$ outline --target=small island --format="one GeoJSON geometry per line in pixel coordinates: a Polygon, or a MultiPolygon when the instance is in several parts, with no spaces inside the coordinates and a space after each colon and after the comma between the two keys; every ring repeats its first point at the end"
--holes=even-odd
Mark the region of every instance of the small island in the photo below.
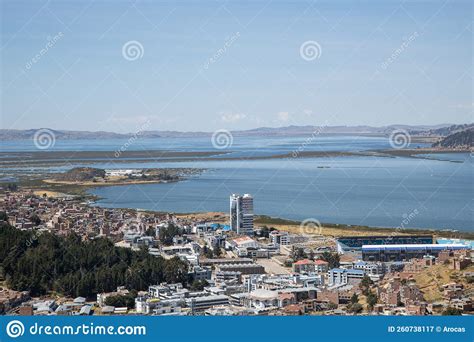
{"type": "Polygon", "coordinates": [[[198,174],[202,171],[201,169],[187,168],[141,169],[103,169],[88,167],[77,167],[60,174],[55,174],[42,181],[52,184],[78,185],[87,186],[99,186],[104,185],[108,186],[117,185],[137,184],[156,183],[163,183],[176,182],[183,179],[187,176],[198,174]]]}

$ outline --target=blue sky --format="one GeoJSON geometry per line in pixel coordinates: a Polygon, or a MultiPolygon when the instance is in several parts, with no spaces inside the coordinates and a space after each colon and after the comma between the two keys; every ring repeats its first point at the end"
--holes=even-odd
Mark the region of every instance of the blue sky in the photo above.
{"type": "Polygon", "coordinates": [[[472,88],[472,4],[468,1],[182,1],[87,1],[2,1],[2,81],[2,128],[20,129],[46,127],[55,129],[98,130],[131,132],[143,127],[150,130],[212,131],[218,129],[245,129],[263,126],[310,125],[360,125],[465,123],[472,122],[473,107],[472,88]],[[303,58],[301,47],[306,42],[317,42],[315,58],[303,58]],[[138,59],[122,49],[127,43],[138,46],[138,59]]]}

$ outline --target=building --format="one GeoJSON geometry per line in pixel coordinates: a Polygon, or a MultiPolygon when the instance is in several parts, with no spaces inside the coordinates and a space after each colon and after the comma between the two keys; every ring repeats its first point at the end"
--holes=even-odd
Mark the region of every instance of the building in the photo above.
{"type": "Polygon", "coordinates": [[[339,253],[344,253],[350,251],[360,251],[363,245],[379,245],[402,244],[433,244],[433,236],[429,235],[388,235],[386,236],[354,236],[342,237],[337,239],[337,249],[339,253]]]}
{"type": "Polygon", "coordinates": [[[463,244],[404,244],[390,245],[362,245],[362,259],[365,261],[381,261],[385,262],[394,261],[400,261],[409,260],[413,258],[422,258],[426,255],[431,255],[437,257],[440,252],[448,250],[450,251],[471,249],[470,247],[463,244]]]}
{"type": "Polygon", "coordinates": [[[298,273],[326,273],[328,270],[328,264],[327,262],[323,260],[318,260],[320,259],[313,261],[308,259],[304,259],[296,262],[292,264],[293,272],[298,273]]]}
{"type": "Polygon", "coordinates": [[[289,233],[288,232],[275,230],[270,232],[269,237],[273,245],[289,245],[290,243],[289,233]]]}
{"type": "Polygon", "coordinates": [[[200,262],[200,266],[214,266],[225,264],[245,264],[252,263],[254,259],[248,258],[221,258],[217,259],[202,259],[200,262]]]}
{"type": "Polygon", "coordinates": [[[186,299],[186,304],[190,307],[192,311],[199,311],[208,309],[214,306],[220,306],[229,304],[229,297],[225,295],[211,295],[207,296],[199,297],[188,299],[186,299]]]}
{"type": "Polygon", "coordinates": [[[212,271],[211,267],[208,267],[194,266],[192,270],[193,271],[188,272],[188,275],[191,279],[199,281],[205,280],[209,280],[211,279],[212,271]]]}
{"type": "Polygon", "coordinates": [[[241,196],[237,194],[232,194],[230,197],[230,225],[232,230],[238,234],[247,235],[253,235],[253,198],[250,194],[245,194],[241,196]]]}
{"type": "Polygon", "coordinates": [[[248,274],[262,274],[266,273],[264,267],[258,264],[253,263],[250,263],[246,264],[222,264],[218,266],[216,271],[219,272],[239,272],[243,275],[248,274]]]}
{"type": "Polygon", "coordinates": [[[330,286],[334,286],[345,285],[349,283],[353,284],[355,282],[360,281],[364,277],[365,273],[363,270],[353,269],[349,269],[335,268],[328,271],[328,282],[330,286]]]}

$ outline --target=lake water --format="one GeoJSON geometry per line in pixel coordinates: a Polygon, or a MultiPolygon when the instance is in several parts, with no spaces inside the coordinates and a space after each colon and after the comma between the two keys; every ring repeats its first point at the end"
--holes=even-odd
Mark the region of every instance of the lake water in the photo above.
{"type": "Polygon", "coordinates": [[[207,167],[212,169],[199,176],[179,183],[106,187],[96,189],[90,192],[104,198],[96,204],[107,207],[129,207],[163,211],[186,212],[228,211],[229,195],[233,193],[251,193],[254,197],[255,213],[298,220],[315,218],[323,222],[389,227],[399,226],[424,228],[472,230],[472,203],[473,183],[471,162],[457,163],[407,158],[337,157],[290,160],[228,161],[202,163],[178,163],[165,166],[207,167]]]}
{"type": "MultiPolygon", "coordinates": [[[[183,212],[228,211],[230,193],[251,193],[254,197],[255,213],[298,220],[314,218],[322,222],[387,227],[397,227],[401,226],[417,228],[450,229],[473,231],[473,188],[472,157],[468,154],[429,155],[433,160],[414,158],[353,157],[311,158],[304,159],[228,160],[156,163],[152,160],[138,163],[117,164],[101,163],[93,166],[106,168],[185,167],[208,168],[203,174],[177,183],[117,186],[96,188],[90,192],[103,198],[95,204],[102,206],[146,209],[162,211],[183,212]]],[[[308,142],[307,136],[278,138],[234,137],[234,144],[228,149],[232,157],[281,154],[299,150],[310,151],[359,151],[390,148],[389,140],[383,137],[339,136],[321,136],[308,142]]],[[[150,149],[192,151],[215,151],[208,137],[196,138],[181,138],[139,139],[129,149],[150,149]]],[[[54,150],[117,150],[125,143],[122,139],[101,141],[57,141],[54,150]]],[[[32,142],[22,142],[15,145],[11,144],[2,147],[2,151],[33,151],[32,142]]],[[[72,163],[69,167],[80,165],[72,163]]]]}

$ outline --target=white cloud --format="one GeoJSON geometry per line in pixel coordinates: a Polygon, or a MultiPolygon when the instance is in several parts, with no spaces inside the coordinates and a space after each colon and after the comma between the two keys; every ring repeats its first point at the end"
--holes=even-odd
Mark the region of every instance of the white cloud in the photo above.
{"type": "Polygon", "coordinates": [[[228,123],[234,123],[238,121],[243,120],[247,118],[246,114],[238,113],[225,113],[221,114],[221,121],[228,123]]]}
{"type": "Polygon", "coordinates": [[[278,120],[283,122],[287,122],[289,119],[289,112],[279,112],[278,115],[278,120]]]}

